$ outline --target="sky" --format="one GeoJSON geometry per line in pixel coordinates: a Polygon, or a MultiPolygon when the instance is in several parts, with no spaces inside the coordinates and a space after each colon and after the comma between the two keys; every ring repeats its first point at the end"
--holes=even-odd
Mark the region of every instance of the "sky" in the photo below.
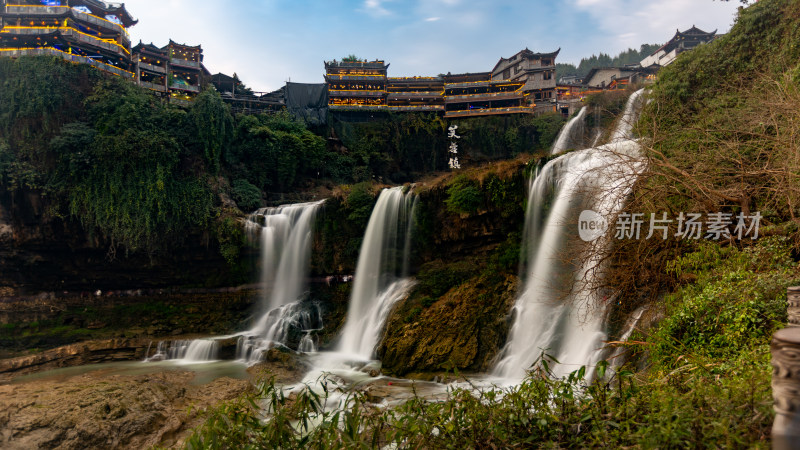
{"type": "Polygon", "coordinates": [[[733,24],[739,2],[713,0],[284,0],[126,0],[126,8],[140,22],[129,30],[133,45],[141,41],[162,46],[170,40],[203,47],[206,68],[213,73],[237,74],[244,83],[257,91],[269,92],[281,88],[285,82],[324,83],[324,62],[354,54],[363,59],[380,59],[389,64],[388,76],[435,76],[439,73],[489,72],[501,57],[509,57],[525,48],[538,52],[561,51],[556,61],[577,64],[581,58],[602,52],[612,55],[645,43],[662,44],[672,38],[677,29],[685,30],[694,25],[706,31],[727,32],[733,24]]]}

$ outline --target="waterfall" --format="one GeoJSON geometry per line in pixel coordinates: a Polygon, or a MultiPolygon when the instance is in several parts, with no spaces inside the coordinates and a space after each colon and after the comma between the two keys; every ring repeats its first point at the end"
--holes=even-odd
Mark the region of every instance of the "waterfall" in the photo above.
{"type": "MultiPolygon", "coordinates": [[[[312,227],[317,210],[323,201],[310,203],[284,205],[272,208],[262,208],[250,215],[246,223],[246,232],[251,242],[258,242],[261,248],[260,297],[260,317],[250,330],[241,334],[237,347],[237,358],[253,362],[260,361],[262,351],[276,344],[288,344],[294,331],[299,331],[310,337],[311,332],[322,328],[321,312],[318,305],[304,302],[309,268],[312,236],[312,227]]],[[[306,341],[304,349],[311,348],[306,341]]]]}
{"type": "Polygon", "coordinates": [[[410,192],[404,195],[402,187],[395,187],[381,192],[368,224],[358,259],[347,317],[338,348],[339,352],[349,354],[364,359],[372,359],[386,320],[394,304],[405,296],[413,284],[407,277],[408,263],[414,211],[418,197],[410,192]]]}
{"type": "Polygon", "coordinates": [[[181,360],[181,362],[190,363],[214,361],[218,359],[218,352],[219,346],[217,342],[213,340],[196,339],[198,340],[186,340],[164,341],[158,342],[155,355],[151,356],[145,355],[145,362],[153,362],[167,360],[181,360]]]}
{"type": "Polygon", "coordinates": [[[599,233],[583,242],[577,238],[579,217],[583,211],[592,210],[594,217],[609,220],[619,211],[643,164],[638,157],[639,144],[629,138],[638,109],[641,90],[630,97],[609,144],[566,154],[546,164],[531,183],[526,214],[524,244],[528,264],[523,288],[514,307],[515,320],[508,339],[493,370],[493,375],[508,379],[521,380],[543,352],[554,357],[560,364],[551,365],[556,375],[560,377],[586,364],[591,377],[593,364],[600,359],[605,338],[605,315],[608,296],[596,289],[602,272],[601,259],[608,242],[605,234],[599,233]]]}
{"type": "Polygon", "coordinates": [[[555,155],[563,152],[569,149],[579,148],[583,141],[584,127],[584,119],[588,106],[583,106],[576,116],[570,119],[560,132],[551,150],[551,155],[555,155]]]}

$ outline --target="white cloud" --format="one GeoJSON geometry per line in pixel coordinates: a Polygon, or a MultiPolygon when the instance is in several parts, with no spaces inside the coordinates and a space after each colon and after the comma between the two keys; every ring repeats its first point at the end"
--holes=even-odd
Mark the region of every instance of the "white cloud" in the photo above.
{"type": "Polygon", "coordinates": [[[611,54],[630,48],[636,48],[645,43],[663,43],[672,38],[676,29],[685,30],[695,25],[699,28],[709,32],[717,29],[720,34],[728,31],[734,20],[738,2],[724,2],[708,0],[570,0],[575,8],[591,17],[600,32],[594,41],[599,50],[611,54]]]}
{"type": "Polygon", "coordinates": [[[429,17],[425,19],[423,19],[427,22],[432,22],[439,21],[440,19],[440,17],[429,17]]]}
{"type": "Polygon", "coordinates": [[[369,14],[376,17],[386,16],[391,15],[391,12],[382,5],[387,0],[364,0],[364,10],[369,14]]]}

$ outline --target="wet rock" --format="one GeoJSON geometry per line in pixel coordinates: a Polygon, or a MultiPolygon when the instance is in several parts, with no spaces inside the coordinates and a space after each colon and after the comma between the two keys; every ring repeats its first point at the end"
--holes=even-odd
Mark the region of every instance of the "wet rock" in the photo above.
{"type": "Polygon", "coordinates": [[[89,341],[57,348],[32,355],[8,359],[0,360],[0,380],[6,379],[13,375],[17,375],[39,371],[101,362],[134,360],[143,358],[144,352],[150,341],[137,339],[109,339],[107,340],[89,341]]]}
{"type": "Polygon", "coordinates": [[[274,347],[264,352],[264,358],[263,362],[254,365],[247,369],[247,372],[257,378],[274,378],[276,383],[293,383],[301,381],[303,377],[311,368],[310,364],[301,356],[287,351],[282,351],[278,347],[274,347]]]}
{"type": "Polygon", "coordinates": [[[144,448],[177,445],[203,420],[202,412],[224,400],[232,399],[246,391],[249,386],[248,381],[223,378],[204,385],[190,385],[193,375],[189,372],[168,371],[160,373],[136,376],[109,376],[87,374],[60,381],[42,381],[0,386],[0,449],[57,448],[64,449],[105,448],[144,448]]]}
{"type": "Polygon", "coordinates": [[[518,278],[513,276],[506,276],[503,282],[493,284],[483,283],[480,277],[470,280],[448,292],[432,305],[422,310],[412,323],[407,323],[399,307],[388,318],[386,336],[379,347],[378,352],[385,370],[389,373],[402,376],[411,372],[440,372],[454,369],[476,371],[486,370],[494,357],[505,342],[509,327],[505,317],[513,306],[518,278]]]}

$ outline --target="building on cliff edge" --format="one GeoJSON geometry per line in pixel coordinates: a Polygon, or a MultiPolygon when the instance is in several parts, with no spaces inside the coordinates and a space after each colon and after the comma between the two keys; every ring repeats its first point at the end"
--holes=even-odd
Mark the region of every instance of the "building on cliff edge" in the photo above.
{"type": "Polygon", "coordinates": [[[71,62],[91,65],[105,72],[129,79],[170,99],[173,103],[184,104],[193,99],[206,83],[209,73],[202,64],[203,56],[201,47],[179,44],[171,40],[166,46],[160,48],[150,44],[140,44],[132,49],[128,29],[139,22],[127,11],[124,4],[108,3],[98,0],[0,0],[0,57],[41,56],[54,56],[71,62]]]}
{"type": "Polygon", "coordinates": [[[526,48],[509,58],[501,58],[491,71],[470,73],[429,76],[388,77],[388,64],[381,60],[370,61],[351,59],[325,62],[325,78],[329,93],[328,107],[332,112],[349,114],[353,113],[426,111],[439,113],[447,117],[464,117],[509,114],[532,114],[556,111],[556,97],[555,60],[561,49],[548,53],[534,53],[526,48]]]}

